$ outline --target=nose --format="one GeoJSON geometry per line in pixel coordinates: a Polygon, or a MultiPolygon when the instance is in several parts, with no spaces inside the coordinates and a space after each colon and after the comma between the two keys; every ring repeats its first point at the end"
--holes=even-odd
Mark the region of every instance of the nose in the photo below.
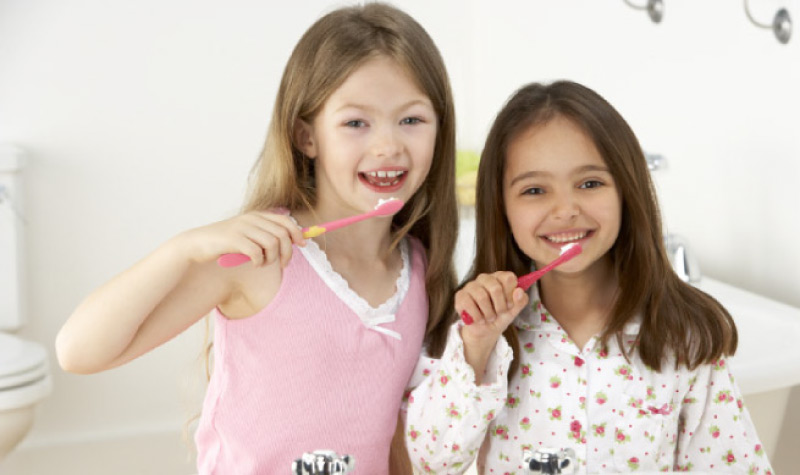
{"type": "Polygon", "coordinates": [[[563,221],[567,221],[577,217],[580,213],[580,206],[576,196],[572,192],[564,191],[565,192],[556,193],[555,199],[553,205],[552,214],[555,219],[563,221]]]}
{"type": "Polygon", "coordinates": [[[399,154],[402,147],[400,142],[393,127],[387,126],[379,128],[375,131],[372,143],[372,152],[377,157],[391,158],[399,154]]]}

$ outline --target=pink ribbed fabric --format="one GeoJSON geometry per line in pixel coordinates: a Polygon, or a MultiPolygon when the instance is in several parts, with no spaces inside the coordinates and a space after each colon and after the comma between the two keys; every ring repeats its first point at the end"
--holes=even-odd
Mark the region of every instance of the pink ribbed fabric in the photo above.
{"type": "Polygon", "coordinates": [[[424,285],[425,263],[424,250],[418,241],[411,239],[410,276],[409,289],[397,312],[395,321],[380,325],[402,334],[402,341],[366,327],[359,318],[324,282],[300,252],[294,252],[277,295],[267,307],[248,319],[230,320],[215,310],[214,371],[205,398],[201,420],[196,435],[199,474],[286,474],[290,472],[291,462],[305,452],[326,449],[355,456],[357,474],[379,475],[388,473],[388,454],[403,393],[419,356],[427,320],[428,306],[424,285]]]}

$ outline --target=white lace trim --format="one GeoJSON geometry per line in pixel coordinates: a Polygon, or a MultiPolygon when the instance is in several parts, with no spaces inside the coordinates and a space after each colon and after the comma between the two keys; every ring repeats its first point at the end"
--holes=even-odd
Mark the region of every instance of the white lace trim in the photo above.
{"type": "Polygon", "coordinates": [[[408,291],[410,283],[410,265],[408,245],[408,240],[404,239],[400,244],[402,267],[400,274],[395,283],[396,289],[394,295],[378,307],[373,307],[357,293],[351,289],[348,282],[337,272],[333,269],[325,253],[313,239],[306,239],[307,246],[298,248],[312,267],[331,290],[359,317],[366,327],[400,340],[402,336],[397,332],[381,327],[380,324],[389,323],[395,321],[395,315],[408,291]]]}

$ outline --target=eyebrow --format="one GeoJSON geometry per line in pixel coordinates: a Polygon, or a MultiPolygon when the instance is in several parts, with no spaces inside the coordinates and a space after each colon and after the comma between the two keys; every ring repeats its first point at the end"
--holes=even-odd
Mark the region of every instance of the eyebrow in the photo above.
{"type": "MultiPolygon", "coordinates": [[[[550,173],[541,171],[531,170],[518,175],[513,178],[508,186],[513,186],[517,182],[529,178],[545,176],[551,176],[550,173]]],[[[607,167],[595,165],[584,165],[574,170],[572,174],[578,174],[595,171],[610,173],[607,167]]]]}
{"type": "MultiPolygon", "coordinates": [[[[414,99],[403,104],[397,107],[396,110],[404,110],[416,105],[421,105],[433,109],[433,105],[429,100],[421,99],[414,99]]],[[[356,103],[346,103],[341,106],[337,108],[334,112],[338,112],[342,110],[350,108],[354,108],[364,110],[370,112],[374,111],[375,108],[370,106],[356,103]]]]}

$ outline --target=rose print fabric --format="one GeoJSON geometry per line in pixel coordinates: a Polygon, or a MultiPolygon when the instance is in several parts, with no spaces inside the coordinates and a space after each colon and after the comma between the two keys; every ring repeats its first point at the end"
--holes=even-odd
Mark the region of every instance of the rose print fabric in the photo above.
{"type": "MultiPolygon", "coordinates": [[[[660,373],[649,368],[635,355],[628,362],[613,337],[605,352],[594,337],[580,350],[541,304],[536,286],[531,287],[531,305],[514,320],[520,336],[520,369],[507,384],[507,372],[513,353],[503,337],[499,341],[487,367],[483,385],[475,386],[473,369],[465,362],[459,322],[452,327],[442,359],[420,358],[405,404],[406,418],[406,443],[414,466],[423,473],[452,474],[464,472],[476,457],[480,474],[525,474],[521,461],[523,449],[550,448],[574,448],[581,473],[653,471],[697,471],[746,474],[769,474],[773,473],[725,360],[690,371],[667,360],[660,373]]],[[[629,323],[624,331],[623,346],[629,348],[638,333],[639,323],[629,323]]]]}

